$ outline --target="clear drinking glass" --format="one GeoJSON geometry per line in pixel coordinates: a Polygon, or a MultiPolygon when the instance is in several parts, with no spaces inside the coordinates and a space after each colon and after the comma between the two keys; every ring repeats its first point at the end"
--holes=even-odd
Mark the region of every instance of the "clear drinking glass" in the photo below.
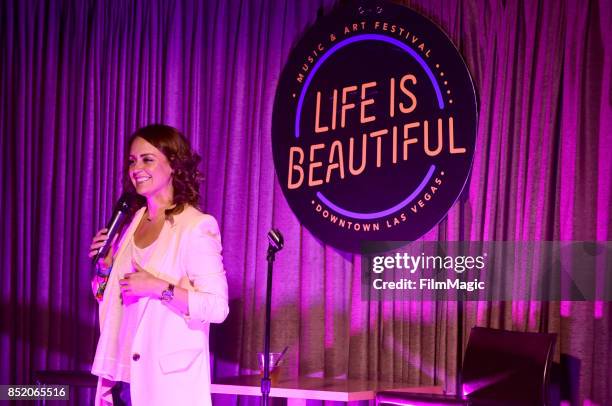
{"type": "MultiPolygon", "coordinates": [[[[280,358],[282,353],[278,352],[270,352],[269,357],[270,362],[269,365],[270,377],[272,385],[277,384],[279,380],[280,366],[284,362],[280,358]]],[[[264,372],[264,352],[257,352],[258,360],[258,364],[260,372],[260,376],[264,377],[263,376],[264,372]]]]}

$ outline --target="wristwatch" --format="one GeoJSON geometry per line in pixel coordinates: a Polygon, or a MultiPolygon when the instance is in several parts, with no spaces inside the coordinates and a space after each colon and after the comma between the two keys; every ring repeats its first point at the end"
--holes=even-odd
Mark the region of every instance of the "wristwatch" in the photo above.
{"type": "Polygon", "coordinates": [[[174,290],[175,286],[173,284],[169,284],[168,286],[161,294],[160,300],[163,302],[167,303],[171,301],[173,299],[174,295],[174,290]]]}

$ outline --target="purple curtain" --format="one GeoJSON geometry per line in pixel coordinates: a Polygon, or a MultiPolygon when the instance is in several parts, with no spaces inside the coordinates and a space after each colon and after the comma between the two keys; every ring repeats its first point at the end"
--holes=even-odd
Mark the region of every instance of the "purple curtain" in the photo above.
{"type": "MultiPolygon", "coordinates": [[[[275,181],[270,141],[270,125],[276,83],[291,48],[321,10],[330,11],[335,1],[171,1],[34,1],[6,0],[0,4],[0,142],[3,196],[0,209],[3,214],[0,289],[0,384],[30,384],[32,372],[42,369],[89,369],[97,337],[97,307],[89,288],[91,269],[85,254],[92,235],[102,226],[120,192],[121,164],[125,140],[137,127],[157,121],[180,127],[203,157],[204,182],[202,208],[220,220],[231,299],[231,317],[222,325],[213,327],[214,375],[223,376],[256,371],[256,353],[262,347],[265,288],[265,234],[273,224],[283,230],[288,244],[278,257],[274,282],[272,349],[290,348],[283,374],[366,378],[454,388],[457,325],[455,304],[369,302],[361,300],[359,258],[323,245],[296,221],[275,181]]],[[[480,118],[474,167],[464,197],[424,239],[433,240],[598,240],[612,240],[611,192],[612,156],[612,6],[607,0],[519,1],[420,1],[405,2],[439,24],[459,47],[473,75],[480,97],[480,118]]],[[[531,302],[468,303],[464,331],[476,324],[525,331],[547,331],[559,333],[556,361],[573,366],[564,394],[575,404],[612,404],[612,306],[608,303],[531,302]]],[[[245,402],[229,397],[218,397],[219,404],[245,402]]]]}

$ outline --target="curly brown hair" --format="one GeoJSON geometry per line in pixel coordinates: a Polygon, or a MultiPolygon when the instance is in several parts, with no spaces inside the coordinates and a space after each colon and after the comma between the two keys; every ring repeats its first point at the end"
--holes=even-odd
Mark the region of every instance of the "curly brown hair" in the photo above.
{"type": "MultiPolygon", "coordinates": [[[[181,213],[186,204],[199,208],[200,194],[200,186],[203,176],[197,167],[202,158],[193,151],[189,142],[176,128],[162,124],[152,124],[136,130],[131,136],[126,146],[123,175],[123,186],[125,191],[137,195],[129,175],[129,151],[134,140],[138,137],[142,138],[151,144],[163,153],[167,159],[173,171],[172,182],[174,193],[173,199],[174,207],[167,209],[165,213],[167,218],[171,219],[173,215],[181,213]]],[[[146,204],[144,197],[140,196],[134,202],[133,207],[134,211],[146,204]]]]}

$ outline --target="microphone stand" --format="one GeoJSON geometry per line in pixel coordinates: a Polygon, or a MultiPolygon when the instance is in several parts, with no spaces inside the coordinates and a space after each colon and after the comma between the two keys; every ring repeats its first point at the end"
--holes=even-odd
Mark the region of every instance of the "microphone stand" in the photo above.
{"type": "Polygon", "coordinates": [[[264,365],[263,376],[261,380],[262,406],[269,406],[269,395],[271,387],[270,370],[270,359],[271,303],[273,265],[275,258],[275,254],[282,249],[284,242],[282,235],[278,230],[272,229],[268,234],[269,245],[267,252],[267,264],[268,262],[267,277],[266,304],[265,327],[264,350],[264,365]]]}

